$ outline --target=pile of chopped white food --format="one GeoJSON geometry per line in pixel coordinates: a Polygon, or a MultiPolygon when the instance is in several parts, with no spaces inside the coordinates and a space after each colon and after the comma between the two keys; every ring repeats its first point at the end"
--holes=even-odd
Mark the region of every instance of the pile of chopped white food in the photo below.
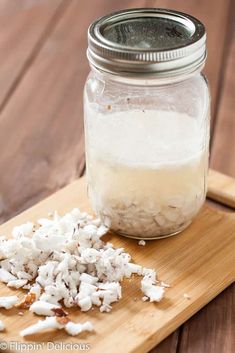
{"type": "Polygon", "coordinates": [[[98,220],[76,208],[61,217],[56,211],[52,219],[38,219],[38,226],[30,222],[13,228],[12,239],[7,239],[3,236],[0,237],[0,281],[7,283],[8,287],[29,289],[28,293],[19,303],[17,296],[4,297],[0,298],[0,306],[8,309],[15,305],[21,308],[29,308],[34,313],[47,316],[46,320],[40,322],[22,331],[22,335],[30,334],[49,327],[58,328],[63,328],[70,334],[77,334],[83,331],[92,329],[92,324],[76,324],[66,319],[62,324],[59,318],[64,319],[67,314],[61,307],[62,304],[66,307],[78,306],[83,312],[91,309],[93,305],[100,307],[100,312],[110,312],[112,308],[111,304],[119,300],[122,295],[121,282],[123,278],[130,278],[133,273],[143,276],[141,283],[141,289],[144,294],[144,300],[159,301],[164,297],[165,287],[158,283],[155,271],[130,262],[132,257],[121,248],[115,249],[111,243],[106,243],[100,239],[109,230],[98,220]]]}

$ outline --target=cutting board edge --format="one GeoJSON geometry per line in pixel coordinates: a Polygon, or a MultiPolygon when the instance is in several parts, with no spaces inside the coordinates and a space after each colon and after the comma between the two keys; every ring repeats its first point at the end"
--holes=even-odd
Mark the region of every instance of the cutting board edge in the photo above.
{"type": "MultiPolygon", "coordinates": [[[[189,311],[189,307],[187,307],[172,319],[172,321],[184,314],[185,314],[184,318],[180,320],[182,322],[179,324],[173,324],[170,329],[165,330],[165,327],[160,330],[160,332],[154,334],[144,342],[133,350],[127,353],[145,353],[149,351],[155,347],[175,331],[178,329],[197,313],[206,306],[220,294],[231,285],[235,282],[235,280],[231,279],[231,281],[224,286],[225,287],[219,289],[216,293],[210,296],[208,296],[208,300],[207,300],[193,310],[192,311],[189,315],[187,315],[187,311],[189,311]],[[152,339],[152,336],[154,337],[155,336],[160,333],[159,337],[152,343],[147,346],[144,344],[152,339]],[[161,333],[164,329],[166,332],[162,334],[161,333]]],[[[197,301],[194,301],[193,304],[197,304],[197,301]]],[[[200,300],[201,298],[197,299],[200,300]]]]}
{"type": "MultiPolygon", "coordinates": [[[[233,281],[228,281],[216,291],[210,295],[200,304],[196,305],[194,304],[203,299],[201,298],[196,299],[193,304],[195,307],[187,316],[187,312],[190,306],[187,307],[175,316],[178,318],[183,315],[183,319],[179,324],[174,322],[175,318],[170,320],[169,324],[170,328],[166,327],[160,329],[159,331],[152,334],[148,337],[142,343],[137,346],[136,351],[134,346],[129,352],[137,353],[146,352],[146,346],[150,349],[159,343],[182,324],[182,321],[185,322],[197,312],[206,305],[212,300],[233,282],[233,281]],[[156,340],[152,339],[157,336],[158,336],[156,340]],[[161,331],[165,330],[165,332],[161,331]]],[[[74,187],[81,190],[82,187],[85,194],[85,177],[82,177],[54,193],[46,198],[8,221],[1,226],[0,227],[0,231],[3,226],[12,226],[15,221],[15,224],[20,224],[19,221],[21,218],[29,220],[28,214],[32,213],[32,214],[36,213],[34,211],[39,207],[41,212],[43,209],[45,204],[49,204],[51,199],[52,200],[56,201],[57,195],[61,197],[69,191],[71,194],[71,191],[74,187]]],[[[219,214],[223,214],[227,212],[225,212],[218,210],[214,210],[214,208],[205,204],[204,207],[208,208],[214,211],[219,214]]],[[[231,214],[231,218],[235,220],[233,214],[231,214]]],[[[78,206],[80,206],[79,197],[78,199],[78,206]]],[[[81,202],[81,209],[86,208],[82,206],[81,202]]],[[[44,213],[39,216],[45,216],[44,213]]],[[[230,217],[228,213],[226,217],[230,217]]],[[[15,353],[14,350],[10,352],[15,353]]]]}

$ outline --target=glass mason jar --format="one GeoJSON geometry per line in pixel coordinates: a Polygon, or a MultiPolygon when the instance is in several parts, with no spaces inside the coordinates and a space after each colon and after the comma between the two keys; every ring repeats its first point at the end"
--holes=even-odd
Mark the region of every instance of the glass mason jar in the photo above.
{"type": "Polygon", "coordinates": [[[88,56],[91,68],[85,87],[84,100],[85,132],[88,193],[94,210],[104,223],[112,230],[126,236],[141,239],[156,239],[179,233],[189,225],[200,209],[205,200],[207,184],[209,134],[209,111],[210,99],[207,81],[201,72],[206,58],[205,31],[203,24],[191,16],[174,11],[159,9],[135,9],[117,12],[95,21],[89,28],[89,39],[88,56]]]}

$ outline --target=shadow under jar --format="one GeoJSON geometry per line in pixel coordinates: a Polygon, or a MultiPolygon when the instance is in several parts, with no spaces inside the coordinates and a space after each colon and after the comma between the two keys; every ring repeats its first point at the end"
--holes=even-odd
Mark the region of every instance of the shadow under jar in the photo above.
{"type": "Polygon", "coordinates": [[[114,231],[129,237],[143,239],[156,239],[179,233],[189,225],[198,212],[205,200],[207,183],[209,132],[209,110],[210,98],[207,82],[201,73],[206,57],[206,36],[203,24],[189,15],[169,10],[148,8],[121,11],[104,17],[94,22],[90,27],[88,33],[88,58],[92,69],[85,84],[84,103],[88,193],[94,210],[104,223],[114,231]]]}

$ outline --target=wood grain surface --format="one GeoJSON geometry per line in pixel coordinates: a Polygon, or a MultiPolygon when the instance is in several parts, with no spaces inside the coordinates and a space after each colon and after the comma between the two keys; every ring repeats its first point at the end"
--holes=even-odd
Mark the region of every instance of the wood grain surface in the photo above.
{"type": "Polygon", "coordinates": [[[232,0],[231,15],[233,18],[229,21],[226,57],[224,63],[223,77],[221,82],[220,93],[218,108],[218,113],[216,119],[216,125],[212,139],[211,164],[213,168],[229,175],[235,178],[235,69],[234,71],[235,63],[235,23],[234,19],[235,11],[235,2],[232,0]]]}
{"type": "Polygon", "coordinates": [[[235,209],[235,189],[234,178],[228,176],[218,172],[219,171],[210,170],[209,173],[209,182],[207,196],[212,199],[216,201],[234,209],[235,209]]]}
{"type": "MultiPolygon", "coordinates": [[[[235,89],[234,59],[235,51],[234,19],[235,13],[235,2],[231,0],[193,0],[94,0],[1,0],[0,5],[0,186],[0,220],[4,221],[70,182],[83,172],[85,163],[84,156],[82,109],[82,94],[84,82],[89,69],[85,53],[86,45],[86,32],[88,24],[97,17],[112,11],[130,7],[168,7],[187,12],[201,19],[207,27],[208,39],[208,56],[205,72],[209,80],[212,94],[212,135],[211,164],[213,168],[235,177],[235,121],[234,117],[235,105],[234,95],[235,89]]],[[[233,316],[235,289],[231,286],[227,291],[214,301],[171,336],[154,349],[154,353],[209,353],[233,353],[235,325],[233,316]],[[196,329],[196,339],[192,339],[196,329]]]]}
{"type": "Polygon", "coordinates": [[[20,81],[23,76],[25,71],[37,53],[44,41],[50,33],[50,29],[61,13],[62,16],[64,8],[62,0],[57,0],[49,1],[45,0],[36,2],[31,0],[12,0],[8,1],[0,1],[0,66],[1,70],[0,83],[0,111],[10,97],[16,84],[20,81]]]}
{"type": "MultiPolygon", "coordinates": [[[[81,312],[76,308],[69,309],[69,315],[74,322],[83,322],[90,320],[94,324],[95,332],[75,337],[68,336],[62,331],[51,331],[29,336],[25,339],[19,336],[19,331],[37,322],[37,317],[27,310],[16,320],[18,309],[1,311],[1,316],[6,326],[5,342],[13,341],[24,342],[58,342],[83,343],[85,339],[90,345],[90,352],[99,353],[117,353],[121,352],[132,353],[139,353],[146,352],[169,334],[232,283],[235,279],[235,215],[211,209],[205,205],[197,217],[187,229],[180,234],[171,238],[148,241],[145,246],[140,248],[137,240],[122,237],[110,232],[103,238],[118,247],[123,248],[131,255],[134,262],[148,268],[156,268],[159,278],[172,286],[166,291],[166,297],[159,303],[142,302],[142,296],[139,278],[135,277],[123,281],[123,288],[122,299],[113,305],[113,309],[111,314],[100,313],[97,308],[90,312],[81,312]],[[183,297],[186,292],[190,299],[183,297]],[[224,232],[227,237],[221,237],[224,232]]],[[[13,227],[29,220],[34,221],[41,217],[46,217],[51,210],[57,209],[59,213],[63,214],[79,204],[82,211],[91,212],[86,193],[87,186],[84,176],[35,206],[0,226],[0,234],[10,235],[13,227]]],[[[11,293],[22,295],[22,290],[10,290],[6,285],[0,283],[0,295],[5,296],[11,293]]],[[[193,345],[194,352],[198,352],[197,347],[193,345]]],[[[17,349],[12,349],[12,353],[17,353],[17,349]]],[[[185,345],[185,339],[180,344],[185,345]]],[[[56,351],[62,353],[63,349],[56,351]]],[[[190,332],[195,340],[195,335],[190,332]]],[[[221,347],[224,342],[220,342],[221,347]]]]}

